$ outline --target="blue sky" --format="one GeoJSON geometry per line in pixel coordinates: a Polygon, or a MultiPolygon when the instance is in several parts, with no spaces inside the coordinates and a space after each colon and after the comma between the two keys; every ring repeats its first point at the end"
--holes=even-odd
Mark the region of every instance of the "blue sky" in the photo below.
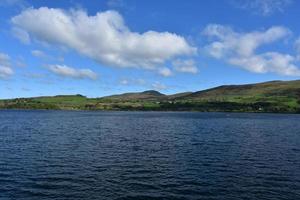
{"type": "Polygon", "coordinates": [[[98,0],[93,1],[75,0],[48,1],[12,0],[0,0],[0,98],[8,98],[68,94],[81,94],[91,97],[96,97],[119,93],[154,89],[168,94],[186,91],[195,91],[226,84],[242,84],[275,80],[294,80],[300,78],[300,28],[299,24],[300,14],[300,1],[292,0],[229,0],[225,1],[215,0],[204,1],[192,0],[141,1],[137,0],[98,0]]]}

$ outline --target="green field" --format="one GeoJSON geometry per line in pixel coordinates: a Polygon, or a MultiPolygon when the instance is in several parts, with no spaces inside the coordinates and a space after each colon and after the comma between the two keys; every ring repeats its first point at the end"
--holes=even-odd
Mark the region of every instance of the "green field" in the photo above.
{"type": "Polygon", "coordinates": [[[300,81],[273,81],[264,83],[241,85],[227,85],[196,92],[189,92],[171,95],[165,95],[153,90],[137,93],[128,93],[98,98],[90,98],[80,95],[63,95],[47,97],[19,98],[15,99],[0,100],[0,109],[50,109],[73,110],[122,110],[177,111],[215,111],[238,112],[275,112],[300,113],[300,81]]]}

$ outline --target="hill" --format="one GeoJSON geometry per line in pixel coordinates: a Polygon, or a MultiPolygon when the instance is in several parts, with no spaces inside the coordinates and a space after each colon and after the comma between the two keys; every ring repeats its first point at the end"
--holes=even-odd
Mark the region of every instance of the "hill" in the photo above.
{"type": "Polygon", "coordinates": [[[158,100],[163,99],[167,96],[157,91],[153,90],[148,90],[148,91],[133,93],[126,93],[118,95],[114,95],[100,98],[103,100],[127,101],[131,101],[148,100],[158,100]]]}
{"type": "Polygon", "coordinates": [[[213,101],[217,100],[226,101],[247,101],[247,100],[251,102],[256,101],[266,101],[273,100],[274,97],[279,98],[283,97],[290,98],[288,97],[295,98],[300,98],[300,81],[274,81],[255,84],[239,85],[226,85],[206,90],[196,92],[184,97],[184,98],[188,99],[197,100],[208,100],[213,101]]]}
{"type": "Polygon", "coordinates": [[[0,100],[0,108],[5,109],[51,109],[82,110],[161,110],[184,111],[217,111],[240,112],[279,112],[300,113],[300,80],[296,81],[274,81],[254,84],[238,85],[225,85],[201,91],[180,93],[171,95],[166,95],[154,90],[150,90],[142,92],[128,93],[97,98],[90,98],[80,95],[61,95],[50,97],[21,98],[4,100],[0,100]]]}

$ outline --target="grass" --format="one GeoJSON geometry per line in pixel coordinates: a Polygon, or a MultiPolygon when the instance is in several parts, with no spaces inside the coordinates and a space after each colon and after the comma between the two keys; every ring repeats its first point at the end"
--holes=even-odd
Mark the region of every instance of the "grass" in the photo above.
{"type": "Polygon", "coordinates": [[[128,93],[99,98],[90,98],[80,95],[62,95],[49,97],[22,98],[6,100],[0,100],[0,108],[10,109],[11,108],[34,109],[55,109],[78,110],[175,110],[210,111],[227,111],[250,112],[287,112],[298,113],[300,110],[299,101],[300,103],[300,81],[273,81],[264,83],[243,85],[236,85],[222,86],[202,91],[182,93],[168,96],[155,91],[147,91],[139,93],[128,93]]]}

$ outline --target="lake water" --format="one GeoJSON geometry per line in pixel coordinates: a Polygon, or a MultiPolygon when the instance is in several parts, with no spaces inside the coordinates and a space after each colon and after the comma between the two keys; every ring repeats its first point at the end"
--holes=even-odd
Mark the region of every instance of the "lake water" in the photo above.
{"type": "Polygon", "coordinates": [[[0,111],[0,200],[7,200],[51,200],[142,199],[197,199],[236,200],[244,199],[249,200],[286,199],[295,200],[300,199],[300,115],[259,114],[214,113],[142,112],[83,112],[61,111],[0,111]]]}

